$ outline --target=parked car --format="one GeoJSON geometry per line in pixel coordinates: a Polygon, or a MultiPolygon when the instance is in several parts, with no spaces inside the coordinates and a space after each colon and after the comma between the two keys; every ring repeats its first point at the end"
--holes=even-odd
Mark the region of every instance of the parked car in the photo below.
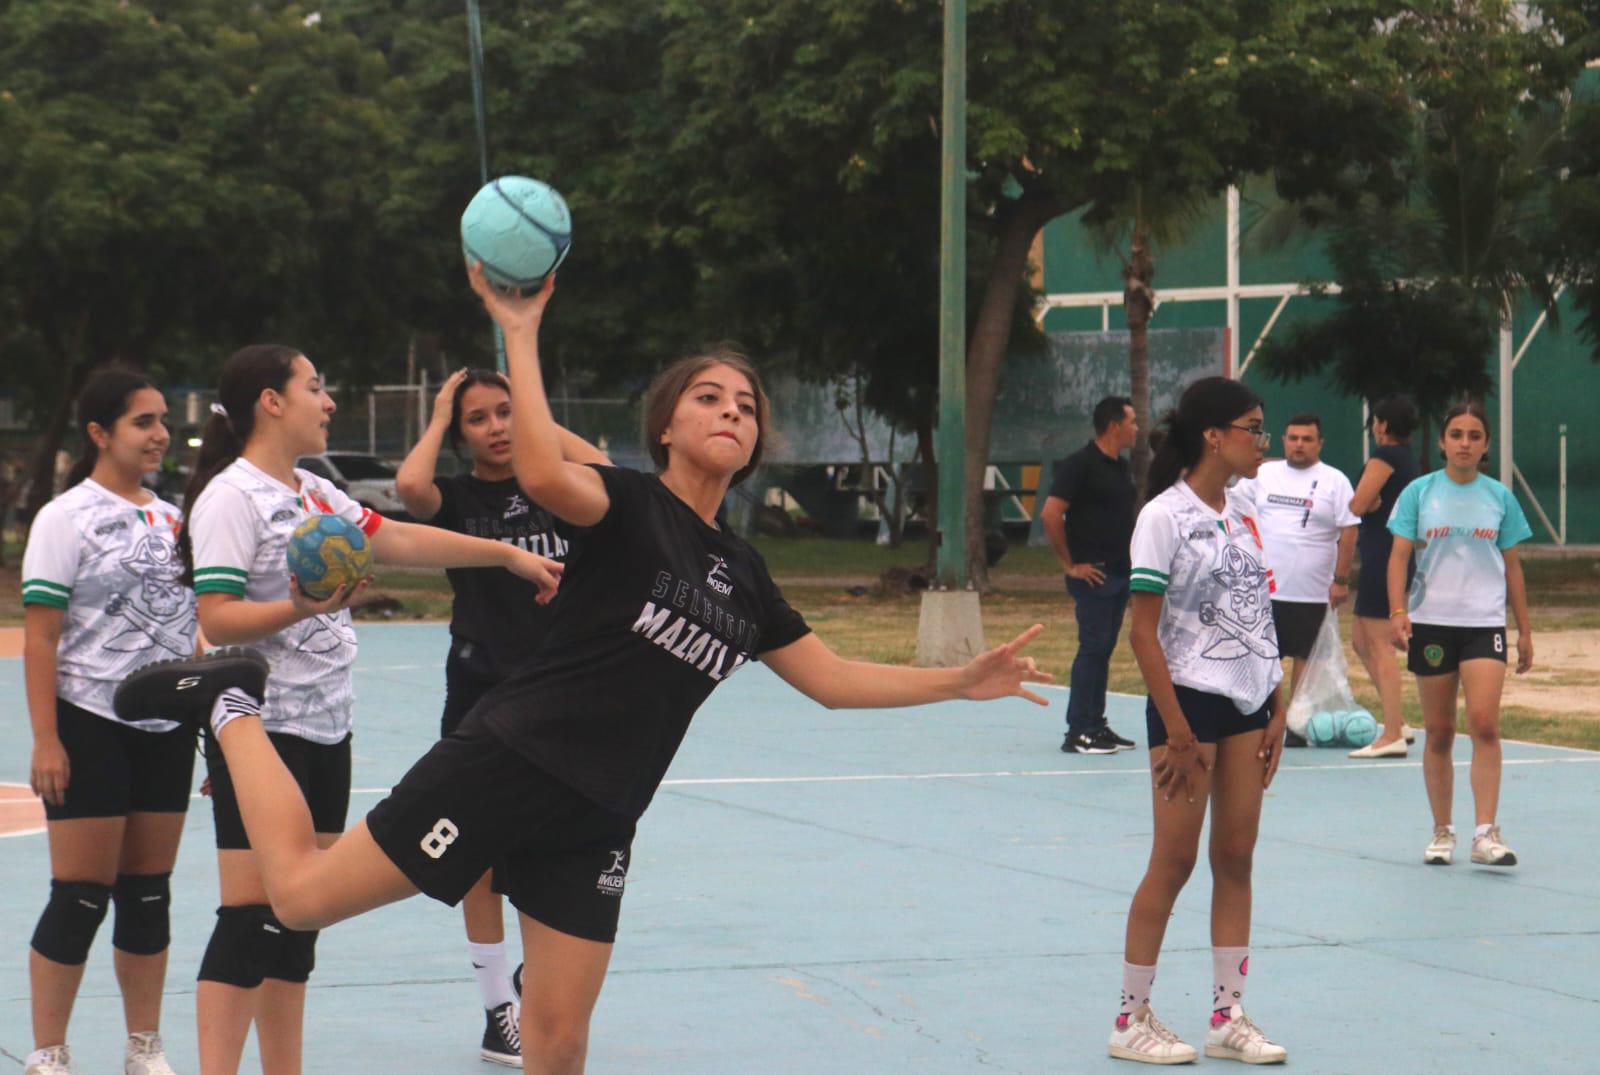
{"type": "Polygon", "coordinates": [[[333,451],[298,459],[297,466],[329,481],[363,506],[386,516],[407,518],[403,503],[397,492],[395,480],[397,466],[368,453],[333,451]]]}

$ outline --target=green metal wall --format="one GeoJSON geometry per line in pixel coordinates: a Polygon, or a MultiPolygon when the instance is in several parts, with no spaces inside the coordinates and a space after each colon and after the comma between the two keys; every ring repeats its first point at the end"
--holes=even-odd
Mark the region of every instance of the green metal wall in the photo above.
{"type": "MultiPolygon", "coordinates": [[[[1583,416],[1600,408],[1600,366],[1591,360],[1592,347],[1576,333],[1576,318],[1564,302],[1560,329],[1543,326],[1518,366],[1514,386],[1515,461],[1553,524],[1558,523],[1558,437],[1564,423],[1568,434],[1568,544],[1600,544],[1600,437],[1583,416]]],[[[1306,409],[1322,415],[1327,442],[1324,459],[1355,477],[1361,466],[1361,402],[1318,380],[1285,385],[1267,379],[1252,365],[1243,378],[1264,397],[1269,428],[1280,434],[1284,417],[1306,409]]],[[[1256,223],[1270,203],[1270,193],[1257,186],[1243,190],[1240,284],[1305,283],[1330,280],[1329,266],[1314,242],[1303,242],[1268,251],[1256,239],[1256,223]]],[[[1047,293],[1120,291],[1119,263],[1114,256],[1098,254],[1076,219],[1069,216],[1053,221],[1044,232],[1044,282],[1047,293]]],[[[1156,251],[1156,290],[1226,284],[1225,201],[1218,197],[1214,211],[1195,223],[1182,243],[1156,251]]],[[[1151,328],[1225,326],[1225,302],[1171,302],[1159,306],[1151,328]]],[[[1243,362],[1279,302],[1278,298],[1240,300],[1240,358],[1243,362]]],[[[1101,309],[1052,309],[1043,326],[1049,331],[1098,330],[1101,325],[1101,309]]],[[[1331,306],[1332,299],[1292,297],[1272,329],[1275,335],[1331,306]]],[[[1522,489],[1516,490],[1540,543],[1552,541],[1522,489]]],[[[1514,319],[1514,343],[1520,347],[1536,316],[1520,308],[1514,319]]],[[[1119,303],[1109,310],[1109,329],[1127,328],[1119,303]]],[[[1495,369],[1495,352],[1485,359],[1495,369]]],[[[1282,449],[1275,436],[1274,454],[1282,449]]]]}

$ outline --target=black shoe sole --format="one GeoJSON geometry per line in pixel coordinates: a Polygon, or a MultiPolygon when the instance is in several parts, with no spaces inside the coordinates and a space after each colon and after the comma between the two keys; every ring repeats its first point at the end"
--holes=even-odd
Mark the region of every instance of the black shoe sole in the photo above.
{"type": "Polygon", "coordinates": [[[113,710],[119,718],[126,721],[153,719],[173,720],[199,727],[207,723],[216,698],[227,689],[236,688],[257,699],[264,697],[270,665],[258,651],[245,647],[226,647],[201,657],[157,661],[137,669],[117,687],[113,700],[113,710]]]}

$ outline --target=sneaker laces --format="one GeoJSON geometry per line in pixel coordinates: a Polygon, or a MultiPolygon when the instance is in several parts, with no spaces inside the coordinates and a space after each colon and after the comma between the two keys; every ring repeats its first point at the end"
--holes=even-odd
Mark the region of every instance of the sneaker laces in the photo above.
{"type": "Polygon", "coordinates": [[[520,1006],[514,1003],[503,1005],[494,1012],[500,1032],[507,1045],[520,1054],[520,1006]]]}
{"type": "Polygon", "coordinates": [[[1246,1015],[1241,1010],[1239,1014],[1230,1020],[1230,1028],[1232,1032],[1244,1038],[1247,1044],[1272,1044],[1266,1034],[1246,1015]]]}
{"type": "Polygon", "coordinates": [[[1164,1026],[1151,1010],[1147,1014],[1144,1024],[1145,1029],[1164,1044],[1181,1044],[1181,1039],[1173,1032],[1164,1026]]]}
{"type": "Polygon", "coordinates": [[[128,1039],[129,1046],[128,1059],[155,1059],[164,1055],[163,1043],[159,1035],[150,1031],[131,1034],[128,1039]]]}

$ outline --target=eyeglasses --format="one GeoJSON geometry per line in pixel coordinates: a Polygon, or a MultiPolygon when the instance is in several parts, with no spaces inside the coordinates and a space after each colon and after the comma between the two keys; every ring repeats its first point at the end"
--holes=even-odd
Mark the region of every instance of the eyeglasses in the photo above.
{"type": "Polygon", "coordinates": [[[1230,428],[1238,429],[1247,432],[1254,437],[1257,447],[1264,450],[1270,446],[1272,437],[1271,433],[1258,426],[1247,426],[1235,424],[1230,424],[1230,428]]]}

